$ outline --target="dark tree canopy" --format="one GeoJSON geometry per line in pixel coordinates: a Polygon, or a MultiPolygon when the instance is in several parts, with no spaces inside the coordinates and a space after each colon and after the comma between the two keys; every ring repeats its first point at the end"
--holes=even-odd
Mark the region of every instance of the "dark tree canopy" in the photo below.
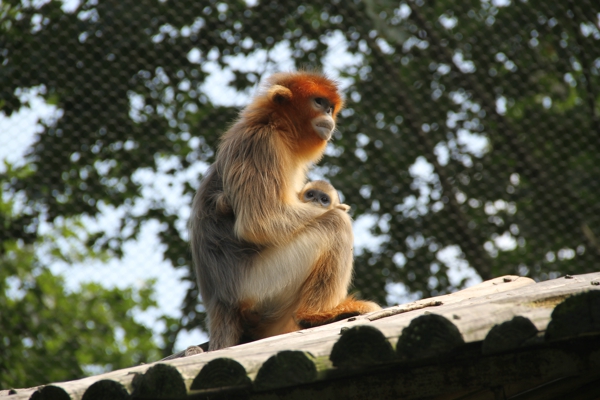
{"type": "MultiPolygon", "coordinates": [[[[3,195],[18,195],[23,203],[18,212],[9,207],[0,208],[0,257],[11,257],[12,243],[22,247],[38,243],[40,223],[99,214],[102,204],[125,209],[118,234],[103,232],[90,236],[87,246],[93,252],[120,257],[123,242],[136,237],[143,222],[154,218],[163,225],[160,237],[166,248],[164,256],[176,268],[188,269],[187,280],[194,281],[182,217],[161,199],[153,199],[141,214],[134,206],[142,197],[142,184],[134,175],[141,169],[159,170],[162,160],[177,159],[165,173],[175,176],[202,163],[212,163],[219,134],[233,121],[239,109],[229,100],[234,90],[247,97],[265,75],[279,68],[314,68],[337,72],[346,89],[347,106],[339,121],[339,131],[317,171],[342,192],[356,219],[367,215],[375,222],[372,233],[380,236],[381,246],[366,249],[356,257],[355,292],[385,304],[388,285],[401,282],[409,293],[424,297],[445,293],[464,287],[468,275],[456,273],[457,266],[470,266],[481,279],[507,274],[526,275],[541,280],[567,273],[586,273],[600,267],[600,3],[588,1],[380,1],[251,2],[115,0],[82,1],[74,10],[55,0],[31,7],[29,2],[11,0],[0,3],[0,109],[7,117],[24,106],[22,91],[34,87],[61,112],[55,121],[47,123],[26,156],[25,170],[0,174],[3,195]],[[215,75],[230,79],[227,88],[214,87],[215,75]]],[[[194,285],[189,285],[180,322],[166,325],[164,353],[170,353],[178,332],[203,326],[203,314],[194,285]]],[[[191,198],[201,176],[186,181],[182,198],[191,198]]]]}

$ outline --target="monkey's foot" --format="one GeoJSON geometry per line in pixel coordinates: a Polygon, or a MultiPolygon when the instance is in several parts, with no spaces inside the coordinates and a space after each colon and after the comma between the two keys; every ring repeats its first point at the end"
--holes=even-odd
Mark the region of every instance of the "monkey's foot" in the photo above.
{"type": "Polygon", "coordinates": [[[190,346],[185,350],[184,357],[185,357],[202,353],[205,351],[199,346],[190,346]]]}

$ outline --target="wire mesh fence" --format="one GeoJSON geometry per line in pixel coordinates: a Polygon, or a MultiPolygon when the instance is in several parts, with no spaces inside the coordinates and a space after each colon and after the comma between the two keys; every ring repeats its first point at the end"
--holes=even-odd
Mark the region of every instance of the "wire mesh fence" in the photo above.
{"type": "Polygon", "coordinates": [[[273,72],[304,68],[321,70],[339,81],[346,95],[346,106],[325,157],[311,172],[311,179],[327,179],[341,192],[344,202],[352,206],[356,244],[354,291],[361,297],[387,304],[451,292],[472,283],[508,273],[541,280],[600,269],[600,4],[591,0],[549,1],[534,0],[305,2],[283,1],[22,1],[0,2],[0,181],[0,283],[0,387],[5,388],[62,380],[157,359],[191,343],[187,332],[200,332],[205,321],[192,270],[186,228],[191,199],[206,168],[213,161],[218,138],[252,96],[261,80],[273,72]]]}

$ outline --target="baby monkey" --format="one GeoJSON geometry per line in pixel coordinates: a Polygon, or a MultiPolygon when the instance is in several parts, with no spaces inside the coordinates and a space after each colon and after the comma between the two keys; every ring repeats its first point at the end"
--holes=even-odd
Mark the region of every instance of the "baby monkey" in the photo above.
{"type": "Polygon", "coordinates": [[[339,194],[331,184],[322,180],[318,180],[316,181],[308,182],[299,194],[299,199],[306,203],[313,203],[326,209],[330,209],[337,208],[347,212],[351,207],[340,202],[339,194]]]}
{"type": "MultiPolygon", "coordinates": [[[[300,200],[305,203],[311,203],[318,207],[322,207],[328,210],[336,208],[347,212],[351,209],[349,205],[341,203],[339,195],[336,189],[328,182],[321,180],[315,180],[317,181],[307,182],[298,196],[300,200]]],[[[231,206],[222,193],[218,197],[216,202],[218,212],[222,215],[226,215],[232,212],[231,206]]]]}

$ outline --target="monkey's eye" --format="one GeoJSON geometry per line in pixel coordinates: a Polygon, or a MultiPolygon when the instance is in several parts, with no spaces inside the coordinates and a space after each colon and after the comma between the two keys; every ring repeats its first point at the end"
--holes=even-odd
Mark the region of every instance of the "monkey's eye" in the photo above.
{"type": "Polygon", "coordinates": [[[330,204],[330,200],[328,196],[322,196],[320,199],[321,204],[325,206],[328,206],[330,204]]]}
{"type": "Polygon", "coordinates": [[[310,190],[306,192],[304,196],[306,198],[304,199],[310,200],[314,198],[314,192],[311,190],[310,190]]]}
{"type": "Polygon", "coordinates": [[[327,99],[323,98],[315,98],[314,101],[317,107],[325,111],[327,114],[332,115],[334,108],[327,99]]]}

